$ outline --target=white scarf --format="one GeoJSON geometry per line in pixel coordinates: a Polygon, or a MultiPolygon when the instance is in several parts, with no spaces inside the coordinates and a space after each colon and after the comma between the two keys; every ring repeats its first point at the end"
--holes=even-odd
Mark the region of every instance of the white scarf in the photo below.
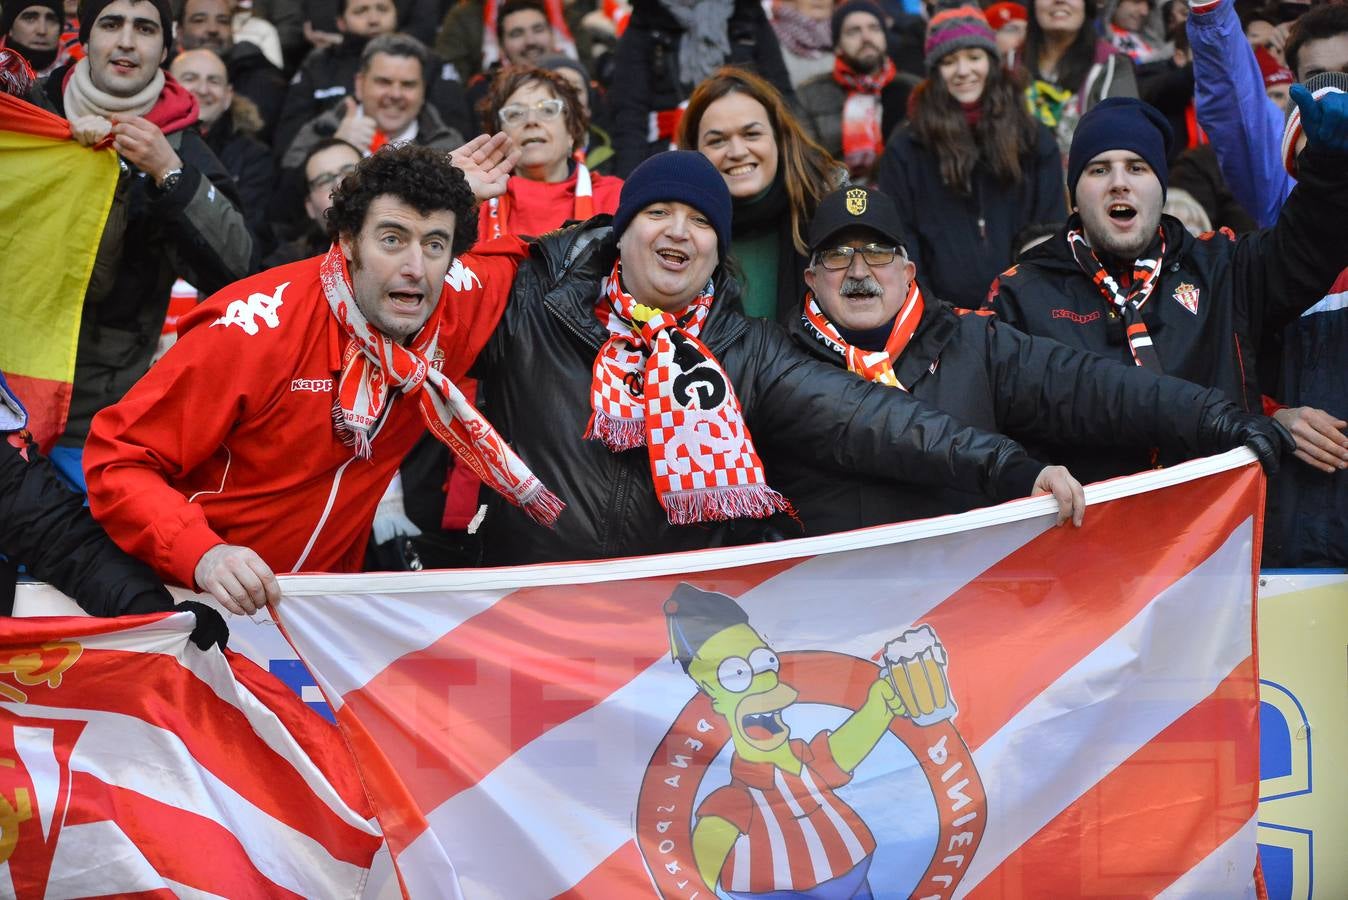
{"type": "Polygon", "coordinates": [[[70,121],[87,116],[96,116],[108,121],[115,116],[122,117],[143,116],[153,108],[164,88],[165,78],[162,69],[156,67],[153,78],[142,90],[129,97],[120,97],[104,92],[95,85],[91,77],[88,57],[79,60],[65,87],[63,98],[66,119],[70,121]]]}

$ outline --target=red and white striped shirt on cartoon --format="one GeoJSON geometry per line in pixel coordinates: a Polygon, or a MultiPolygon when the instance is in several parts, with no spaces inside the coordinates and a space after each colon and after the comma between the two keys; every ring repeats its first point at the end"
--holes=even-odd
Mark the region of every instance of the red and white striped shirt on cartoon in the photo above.
{"type": "Polygon", "coordinates": [[[829,732],[823,731],[808,743],[793,739],[790,748],[803,765],[798,776],[769,763],[747,761],[737,756],[731,762],[731,784],[713,791],[698,808],[697,817],[716,816],[727,820],[741,832],[721,870],[721,886],[725,891],[759,893],[783,890],[803,891],[848,873],[875,851],[876,843],[865,823],[833,790],[850,782],[851,774],[839,768],[828,745],[829,732]]]}

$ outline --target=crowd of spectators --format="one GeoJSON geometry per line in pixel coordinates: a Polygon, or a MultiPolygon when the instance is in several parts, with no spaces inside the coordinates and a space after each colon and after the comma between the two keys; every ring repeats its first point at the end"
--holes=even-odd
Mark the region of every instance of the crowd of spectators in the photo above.
{"type": "MultiPolygon", "coordinates": [[[[6,90],[66,118],[79,142],[116,149],[123,171],[85,299],[68,428],[48,455],[64,479],[79,490],[96,474],[92,509],[121,545],[173,582],[270,599],[273,569],[449,566],[589,557],[769,539],[946,512],[1041,488],[1070,504],[1071,485],[1029,463],[1064,464],[1082,481],[1133,472],[1240,442],[1296,446],[1271,488],[1264,563],[1288,566],[1348,565],[1348,276],[1348,141],[1341,118],[1348,82],[1348,4],[1230,0],[1003,0],[983,6],[952,0],[182,0],[1,0],[0,49],[24,60],[6,90]],[[202,301],[234,282],[264,320],[272,268],[314,280],[347,276],[359,300],[363,230],[391,196],[424,217],[449,211],[444,279],[500,319],[475,311],[452,361],[404,333],[408,358],[368,351],[383,373],[433,357],[452,383],[380,436],[396,453],[346,476],[364,487],[333,542],[221,559],[275,517],[233,497],[225,524],[178,509],[178,535],[125,522],[153,488],[120,479],[116,453],[175,427],[154,405],[205,377],[187,368],[201,340],[156,361],[171,295],[185,288],[202,301]],[[680,354],[693,345],[719,367],[727,427],[752,428],[772,485],[795,504],[795,518],[766,491],[763,527],[696,525],[698,515],[651,524],[656,493],[634,508],[641,524],[604,519],[602,494],[648,467],[618,439],[570,447],[559,423],[590,414],[591,361],[596,393],[627,354],[680,354]],[[638,240],[704,279],[679,302],[733,310],[751,320],[750,350],[726,348],[742,327],[711,312],[704,331],[682,319],[622,350],[587,310],[607,291],[617,318],[641,332],[638,240]],[[552,532],[523,527],[541,501],[452,434],[497,431],[530,461],[507,471],[553,489],[570,510],[552,532]],[[888,396],[851,397],[837,367],[952,414],[930,423],[888,396]],[[374,163],[385,156],[406,165],[439,201],[374,163]],[[934,457],[944,451],[971,483],[940,484],[934,457]],[[901,422],[957,443],[905,447],[901,422]],[[468,177],[454,186],[427,161],[453,159],[468,177]],[[388,196],[359,199],[362,183],[378,176],[388,196]],[[879,418],[859,434],[840,411],[879,418]],[[648,222],[651,205],[673,205],[668,221],[648,222]],[[829,501],[845,488],[861,497],[853,507],[829,501]],[[584,366],[561,347],[590,345],[584,366]]],[[[191,435],[141,453],[172,461],[168,490],[194,497],[215,479],[249,477],[258,462],[219,457],[226,438],[244,425],[196,411],[191,435]]],[[[341,387],[364,356],[340,351],[312,403],[364,421],[341,387]]],[[[327,517],[336,496],[297,482],[287,489],[327,517]]],[[[299,346],[327,355],[324,306],[299,346]]],[[[346,336],[393,333],[366,309],[346,336]]],[[[231,358],[211,378],[263,378],[231,358]]],[[[303,445],[267,451],[267,465],[281,465],[303,445]]],[[[420,304],[420,269],[401,290],[420,304]]],[[[347,450],[332,452],[339,481],[347,450]]]]}

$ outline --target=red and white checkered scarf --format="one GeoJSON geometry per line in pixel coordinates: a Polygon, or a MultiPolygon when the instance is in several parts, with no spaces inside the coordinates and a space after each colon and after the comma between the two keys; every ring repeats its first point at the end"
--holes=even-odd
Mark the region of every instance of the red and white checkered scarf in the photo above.
{"type": "Polygon", "coordinates": [[[790,508],[785,498],[767,486],[762,464],[756,453],[731,382],[711,352],[697,337],[714,301],[712,281],[679,316],[640,304],[621,287],[621,262],[604,281],[594,312],[611,335],[595,359],[592,384],[592,414],[584,437],[598,439],[616,453],[646,444],[655,491],[672,525],[740,518],[762,518],[790,508]]]}
{"type": "Polygon", "coordinates": [[[331,311],[348,336],[333,414],[335,431],[360,459],[372,456],[372,441],[389,400],[390,388],[411,396],[433,434],[453,451],[482,481],[525,510],[538,523],[552,525],[565,507],[535,476],[480,413],[467,401],[450,379],[427,361],[437,348],[439,321],[435,315],[415,336],[409,348],[371,327],[355,302],[343,254],[335,243],[320,265],[320,282],[331,311]]]}

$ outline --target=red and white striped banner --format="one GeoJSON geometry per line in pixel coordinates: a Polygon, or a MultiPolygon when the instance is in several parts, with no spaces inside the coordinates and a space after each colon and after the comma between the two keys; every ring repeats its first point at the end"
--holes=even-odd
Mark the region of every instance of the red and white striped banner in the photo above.
{"type": "Polygon", "coordinates": [[[335,709],[357,760],[408,895],[476,898],[712,896],[784,896],[773,891],[856,897],[1241,896],[1252,890],[1258,786],[1257,680],[1252,634],[1263,477],[1249,453],[1235,453],[1090,487],[1083,528],[1053,528],[1050,500],[1027,500],[965,515],[804,541],[606,562],[434,574],[289,578],[278,618],[335,709]],[[699,623],[665,613],[670,597],[705,598],[721,611],[699,623]],[[697,652],[688,671],[671,659],[671,640],[697,652]]]}
{"type": "Polygon", "coordinates": [[[116,896],[209,897],[359,897],[382,839],[340,734],[272,677],[237,655],[200,651],[187,640],[196,619],[188,612],[109,619],[37,618],[0,620],[0,896],[20,898],[116,896]]]}

